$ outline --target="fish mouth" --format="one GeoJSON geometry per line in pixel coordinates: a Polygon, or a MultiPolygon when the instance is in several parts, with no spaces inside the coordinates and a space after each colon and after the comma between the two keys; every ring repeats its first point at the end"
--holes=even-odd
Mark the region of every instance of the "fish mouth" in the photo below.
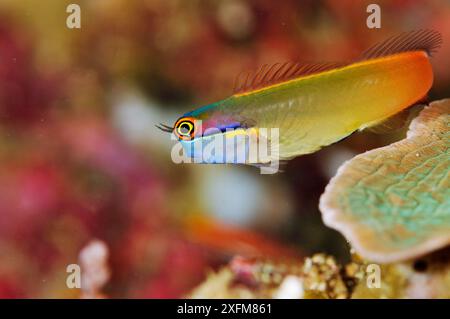
{"type": "Polygon", "coordinates": [[[161,123],[159,125],[155,125],[155,127],[156,127],[162,131],[164,132],[171,133],[173,132],[174,128],[165,124],[161,123]]]}

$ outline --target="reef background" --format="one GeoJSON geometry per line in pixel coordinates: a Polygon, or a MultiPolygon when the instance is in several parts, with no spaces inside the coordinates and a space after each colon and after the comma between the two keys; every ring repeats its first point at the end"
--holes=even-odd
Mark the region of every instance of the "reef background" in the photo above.
{"type": "MultiPolygon", "coordinates": [[[[323,255],[310,259],[309,266],[324,263],[326,280],[333,279],[336,292],[323,295],[320,284],[308,292],[310,297],[348,297],[332,265],[351,263],[350,248],[342,235],[324,225],[318,208],[319,198],[328,182],[343,162],[362,152],[389,144],[404,137],[405,131],[384,135],[359,133],[321,151],[290,161],[280,174],[264,177],[254,167],[176,165],[169,159],[173,141],[153,126],[160,122],[171,124],[179,114],[230,95],[235,77],[241,71],[268,63],[290,61],[338,61],[352,59],[373,44],[399,32],[426,28],[440,30],[445,44],[432,60],[436,75],[430,101],[450,96],[450,2],[442,0],[406,0],[378,1],[382,8],[382,29],[372,31],[366,27],[368,1],[223,0],[219,1],[146,0],[142,1],[118,0],[77,1],[53,0],[31,1],[0,0],[0,298],[53,298],[104,297],[175,298],[198,293],[199,286],[211,271],[226,270],[229,264],[245,267],[247,260],[294,260],[294,264],[317,252],[334,256],[329,260],[323,255]],[[66,287],[67,265],[79,263],[87,275],[82,290],[66,287]],[[66,27],[66,8],[69,3],[79,3],[82,14],[81,30],[71,30],[66,27]]],[[[430,297],[426,295],[383,292],[376,296],[361,292],[360,296],[389,297],[430,297]]],[[[255,289],[241,296],[272,296],[255,289]]],[[[402,282],[392,281],[392,289],[403,289],[402,282]]],[[[227,292],[217,285],[214,293],[227,292]]],[[[405,265],[415,274],[416,268],[405,265]]]]}

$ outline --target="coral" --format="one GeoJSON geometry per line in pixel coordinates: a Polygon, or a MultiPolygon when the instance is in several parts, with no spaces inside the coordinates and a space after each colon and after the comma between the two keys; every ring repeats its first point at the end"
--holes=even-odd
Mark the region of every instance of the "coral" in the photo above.
{"type": "Polygon", "coordinates": [[[107,283],[110,277],[111,273],[109,268],[107,258],[108,260],[109,253],[107,245],[103,241],[97,240],[92,240],[79,252],[79,261],[81,265],[82,272],[81,283],[82,298],[101,298],[105,296],[101,292],[102,287],[107,283]]]}
{"type": "Polygon", "coordinates": [[[406,262],[378,265],[365,260],[354,254],[351,262],[343,266],[337,264],[333,257],[322,254],[316,254],[303,260],[287,261],[264,260],[251,258],[236,257],[226,266],[215,273],[210,273],[205,281],[190,293],[189,298],[270,298],[293,299],[334,299],[349,298],[354,299],[444,298],[450,298],[450,258],[449,249],[444,249],[417,260],[406,262]],[[374,266],[379,269],[379,286],[371,284],[371,273],[370,268],[374,266]]]}
{"type": "Polygon", "coordinates": [[[251,258],[235,257],[230,264],[216,273],[210,274],[205,282],[198,287],[190,294],[191,298],[296,298],[312,299],[317,298],[327,299],[348,298],[349,292],[343,270],[336,262],[333,257],[322,254],[316,254],[301,261],[297,260],[281,261],[267,260],[251,258]]]}
{"type": "Polygon", "coordinates": [[[406,139],[378,149],[372,150],[357,156],[340,167],[337,174],[330,182],[320,200],[320,207],[325,224],[340,231],[349,241],[358,253],[367,259],[382,263],[395,262],[420,256],[446,246],[450,241],[450,181],[449,177],[450,159],[450,130],[450,99],[430,103],[412,122],[406,139]]]}
{"type": "Polygon", "coordinates": [[[392,264],[382,265],[380,273],[382,281],[379,289],[368,288],[364,280],[359,281],[354,290],[352,297],[356,299],[363,298],[396,298],[431,299],[442,298],[446,299],[450,298],[450,249],[444,249],[428,255],[420,259],[411,261],[392,264]]]}

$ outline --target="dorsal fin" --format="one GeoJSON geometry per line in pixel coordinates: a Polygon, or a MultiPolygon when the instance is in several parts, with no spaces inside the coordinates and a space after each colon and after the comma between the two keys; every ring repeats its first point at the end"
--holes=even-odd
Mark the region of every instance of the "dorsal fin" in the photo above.
{"type": "Polygon", "coordinates": [[[284,63],[276,63],[272,65],[266,64],[256,71],[244,72],[239,74],[236,79],[234,89],[234,94],[239,94],[259,89],[276,84],[297,78],[297,77],[309,75],[329,70],[347,65],[343,63],[303,63],[288,62],[284,63]]]}
{"type": "Polygon", "coordinates": [[[404,32],[375,45],[367,50],[362,55],[361,60],[373,59],[374,58],[386,56],[398,53],[416,51],[424,51],[430,56],[442,45],[442,37],[439,32],[432,30],[418,30],[416,31],[404,32]]]}
{"type": "MultiPolygon", "coordinates": [[[[256,90],[300,77],[314,74],[341,67],[348,65],[348,63],[303,63],[288,62],[284,63],[277,63],[270,65],[266,64],[256,71],[245,72],[241,73],[236,77],[234,89],[234,94],[240,94],[256,90]]],[[[420,51],[424,51],[430,56],[442,45],[442,37],[439,32],[432,30],[419,30],[399,34],[388,39],[366,50],[358,61],[391,55],[403,52],[420,51]]]]}

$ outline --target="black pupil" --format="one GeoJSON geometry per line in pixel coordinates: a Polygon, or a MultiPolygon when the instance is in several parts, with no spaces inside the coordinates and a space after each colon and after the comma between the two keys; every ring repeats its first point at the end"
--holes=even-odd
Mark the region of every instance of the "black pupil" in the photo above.
{"type": "Polygon", "coordinates": [[[189,134],[190,132],[190,125],[186,123],[182,123],[184,124],[181,124],[180,129],[181,133],[184,134],[189,134]]]}

